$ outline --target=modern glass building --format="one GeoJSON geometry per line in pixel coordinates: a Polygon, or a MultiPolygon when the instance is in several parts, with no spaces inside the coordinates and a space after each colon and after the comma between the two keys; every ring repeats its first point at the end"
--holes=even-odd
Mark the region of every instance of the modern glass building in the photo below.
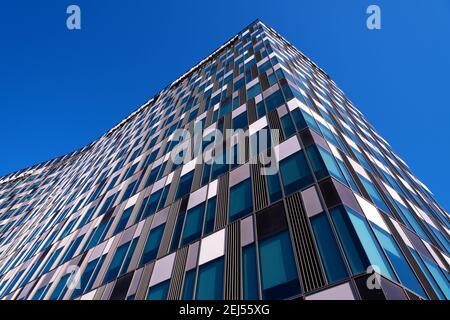
{"type": "Polygon", "coordinates": [[[450,266],[449,215],[435,200],[431,192],[410,170],[329,77],[326,73],[273,30],[258,19],[168,86],[102,137],[80,150],[64,156],[0,178],[0,298],[5,299],[170,299],[450,299],[450,266]],[[228,129],[243,129],[243,140],[232,136],[219,138],[228,129]],[[267,158],[277,168],[270,173],[265,171],[267,158]],[[265,135],[270,137],[264,148],[260,142],[265,135]],[[181,155],[182,162],[173,160],[175,154],[181,155]],[[178,129],[190,134],[180,138],[178,129]]]}

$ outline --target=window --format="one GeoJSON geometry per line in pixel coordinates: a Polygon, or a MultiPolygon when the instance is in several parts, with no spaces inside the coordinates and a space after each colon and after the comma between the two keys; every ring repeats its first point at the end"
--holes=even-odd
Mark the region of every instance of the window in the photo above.
{"type": "Polygon", "coordinates": [[[150,288],[148,293],[147,296],[147,300],[165,300],[167,299],[168,289],[169,291],[170,280],[167,280],[150,288]]]}
{"type": "Polygon", "coordinates": [[[121,202],[127,199],[132,195],[134,191],[136,186],[137,186],[137,182],[140,180],[137,180],[129,184],[121,200],[121,202]]]}
{"type": "Polygon", "coordinates": [[[197,300],[219,300],[223,299],[223,287],[224,265],[224,258],[222,257],[200,266],[199,269],[196,297],[197,300]]]}
{"type": "Polygon", "coordinates": [[[307,127],[306,123],[301,112],[299,108],[297,108],[292,111],[291,112],[293,118],[298,131],[300,131],[307,127]]]}
{"type": "Polygon", "coordinates": [[[194,170],[192,170],[181,177],[179,183],[177,192],[175,200],[183,197],[190,192],[191,187],[193,178],[194,176],[194,170]]]}
{"type": "MultiPolygon", "coordinates": [[[[72,299],[79,296],[80,295],[84,292],[90,289],[88,285],[89,280],[93,274],[96,267],[100,258],[97,258],[97,259],[90,261],[81,275],[80,280],[80,287],[75,289],[72,293],[72,299]]],[[[104,257],[106,256],[105,254],[104,257]]]]}
{"type": "Polygon", "coordinates": [[[328,281],[333,282],[340,280],[347,277],[347,272],[342,258],[340,254],[340,250],[333,235],[333,232],[330,226],[326,213],[323,212],[312,217],[311,222],[315,237],[318,248],[328,281]]]}
{"type": "Polygon", "coordinates": [[[57,300],[63,297],[65,294],[68,288],[67,286],[67,282],[69,279],[71,275],[71,273],[68,273],[61,278],[58,284],[55,288],[49,299],[50,300],[57,300]]]}
{"type": "Polygon", "coordinates": [[[300,189],[301,189],[313,183],[313,179],[309,169],[303,152],[300,151],[280,161],[280,168],[285,194],[289,195],[300,189]]]}
{"type": "Polygon", "coordinates": [[[280,118],[283,129],[285,136],[288,137],[292,135],[296,132],[294,125],[289,114],[287,114],[280,118]]]}
{"type": "Polygon", "coordinates": [[[124,275],[126,273],[130,263],[139,238],[138,237],[134,239],[133,239],[129,248],[128,247],[128,251],[121,268],[119,275],[120,276],[124,275]]]}
{"type": "Polygon", "coordinates": [[[110,264],[107,272],[103,281],[103,285],[117,277],[118,276],[121,266],[123,262],[130,243],[129,242],[122,245],[117,249],[115,254],[110,264]]]}
{"type": "Polygon", "coordinates": [[[203,203],[193,208],[189,209],[186,215],[186,220],[183,233],[182,244],[183,245],[190,243],[200,238],[202,230],[203,220],[205,208],[205,204],[203,203]]]}
{"type": "Polygon", "coordinates": [[[192,300],[193,296],[193,292],[195,283],[195,273],[196,275],[195,269],[186,272],[184,282],[182,296],[182,300],[192,300]]]}
{"type": "Polygon", "coordinates": [[[247,179],[232,187],[231,186],[230,195],[229,211],[230,217],[230,222],[234,221],[240,218],[253,211],[252,190],[251,183],[251,179],[247,179]]]}
{"type": "Polygon", "coordinates": [[[162,190],[158,190],[158,191],[150,195],[150,197],[146,205],[143,215],[144,218],[146,218],[150,216],[156,212],[158,205],[162,192],[162,190]]]}
{"type": "Polygon", "coordinates": [[[360,179],[371,198],[378,208],[391,215],[391,213],[386,204],[382,198],[373,184],[368,180],[360,175],[359,174],[360,179]]]}
{"type": "Polygon", "coordinates": [[[185,216],[185,212],[183,212],[178,215],[175,227],[173,233],[172,240],[170,248],[171,252],[172,251],[178,248],[180,240],[182,230],[184,222],[185,216]]]}
{"type": "Polygon", "coordinates": [[[364,273],[370,265],[376,265],[380,270],[381,274],[395,281],[396,278],[372,232],[366,220],[360,215],[351,209],[340,206],[332,209],[331,213],[332,219],[336,227],[341,242],[352,270],[353,274],[364,273]]]}
{"type": "Polygon", "coordinates": [[[335,178],[339,181],[347,185],[347,183],[334,158],[330,153],[320,146],[310,146],[307,150],[308,155],[310,159],[315,173],[318,180],[319,180],[329,175],[329,174],[335,178]]]}
{"type": "Polygon", "coordinates": [[[267,108],[267,112],[269,112],[275,109],[281,105],[285,102],[282,94],[281,90],[278,90],[272,94],[265,99],[266,106],[267,108]]]}
{"type": "Polygon", "coordinates": [[[427,297],[412,270],[398,246],[390,234],[376,225],[372,224],[373,229],[377,237],[385,251],[402,283],[404,285],[411,290],[421,296],[425,298],[427,297]]]}
{"type": "Polygon", "coordinates": [[[255,244],[251,244],[246,246],[242,249],[243,279],[243,296],[245,300],[258,300],[259,298],[258,280],[257,273],[257,268],[256,253],[255,244]]]}
{"type": "Polygon", "coordinates": [[[257,83],[247,90],[247,100],[250,100],[256,96],[261,93],[261,86],[259,82],[257,83]]]}
{"type": "Polygon", "coordinates": [[[288,298],[300,293],[300,286],[295,263],[293,255],[291,241],[287,230],[260,241],[259,250],[261,265],[262,291],[264,300],[275,300],[288,298]]]}
{"type": "Polygon", "coordinates": [[[133,211],[134,207],[135,206],[130,206],[132,207],[127,208],[122,214],[114,232],[114,236],[124,230],[126,226],[130,216],[133,211]]]}
{"type": "Polygon", "coordinates": [[[211,197],[208,201],[206,213],[204,231],[204,235],[208,234],[212,232],[214,228],[215,219],[215,215],[217,198],[215,197],[211,197]]]}
{"type": "Polygon", "coordinates": [[[146,242],[140,263],[139,265],[142,266],[148,262],[155,259],[156,258],[163,233],[165,224],[162,225],[157,227],[151,230],[146,242]]]}
{"type": "Polygon", "coordinates": [[[234,130],[247,128],[246,127],[248,126],[247,112],[243,112],[240,114],[232,119],[232,126],[234,130]]]}
{"type": "Polygon", "coordinates": [[[157,167],[151,170],[150,174],[147,179],[145,186],[146,187],[150,186],[151,185],[156,181],[158,175],[159,169],[160,171],[160,166],[157,167]]]}
{"type": "Polygon", "coordinates": [[[266,175],[268,188],[269,190],[269,194],[270,202],[274,202],[278,200],[282,197],[282,192],[280,183],[279,178],[277,173],[270,175],[266,175]]]}

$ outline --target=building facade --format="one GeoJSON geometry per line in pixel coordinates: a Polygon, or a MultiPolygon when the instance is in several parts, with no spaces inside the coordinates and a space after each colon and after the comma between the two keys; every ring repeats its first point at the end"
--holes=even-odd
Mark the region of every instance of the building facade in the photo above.
{"type": "Polygon", "coordinates": [[[450,295],[449,214],[436,202],[428,188],[417,178],[335,84],[327,74],[272,29],[258,19],[151,99],[109,132],[81,150],[0,178],[0,298],[5,299],[170,299],[252,299],[448,299],[450,295]],[[224,135],[228,128],[245,132],[242,139],[224,135]],[[263,171],[269,166],[265,159],[276,169],[271,172],[263,171]],[[187,136],[179,137],[182,128],[187,136]],[[174,159],[180,154],[182,162],[174,159]]]}

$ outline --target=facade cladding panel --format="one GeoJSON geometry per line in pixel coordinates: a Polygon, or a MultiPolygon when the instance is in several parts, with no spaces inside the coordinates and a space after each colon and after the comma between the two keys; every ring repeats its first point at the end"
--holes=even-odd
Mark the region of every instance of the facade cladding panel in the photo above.
{"type": "Polygon", "coordinates": [[[449,215],[435,200],[428,188],[412,174],[406,165],[323,71],[273,30],[257,20],[150,100],[104,136],[82,149],[67,155],[0,178],[0,298],[6,299],[284,299],[450,299],[449,215]],[[279,134],[265,149],[274,152],[277,169],[271,174],[262,174],[262,161],[250,162],[263,150],[248,148],[251,138],[243,139],[244,153],[233,153],[240,145],[233,140],[203,139],[201,153],[209,162],[200,162],[193,139],[177,139],[174,133],[183,128],[192,134],[199,123],[205,129],[200,135],[205,137],[215,130],[242,129],[255,136],[265,128],[279,134]],[[170,155],[182,147],[184,163],[176,163],[170,155]],[[230,157],[231,153],[242,162],[221,163],[215,159],[230,157]]]}

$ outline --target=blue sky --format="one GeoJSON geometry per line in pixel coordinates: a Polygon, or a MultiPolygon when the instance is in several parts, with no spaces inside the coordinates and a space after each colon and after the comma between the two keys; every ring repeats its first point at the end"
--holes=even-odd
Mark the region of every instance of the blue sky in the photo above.
{"type": "Polygon", "coordinates": [[[450,2],[446,0],[385,1],[379,0],[360,0],[224,1],[98,1],[74,0],[70,2],[61,0],[27,1],[1,1],[0,9],[0,176],[77,149],[97,138],[172,81],[248,24],[258,17],[275,29],[326,71],[402,158],[409,164],[415,174],[427,184],[446,208],[450,208],[447,186],[450,174],[446,168],[450,154],[450,110],[448,100],[450,65],[450,2]],[[69,31],[66,27],[66,7],[71,4],[79,4],[82,14],[82,31],[69,31]],[[382,30],[371,31],[366,28],[366,8],[371,4],[380,5],[382,14],[382,30]]]}

